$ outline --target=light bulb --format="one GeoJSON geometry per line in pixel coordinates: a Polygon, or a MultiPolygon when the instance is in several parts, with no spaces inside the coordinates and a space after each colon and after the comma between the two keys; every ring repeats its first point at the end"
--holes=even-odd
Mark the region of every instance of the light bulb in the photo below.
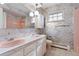
{"type": "Polygon", "coordinates": [[[0,2],[0,4],[4,4],[4,2],[0,2]]]}
{"type": "Polygon", "coordinates": [[[37,11],[36,10],[34,14],[36,15],[39,15],[39,12],[37,11]]]}
{"type": "Polygon", "coordinates": [[[32,12],[30,12],[29,16],[33,17],[34,15],[34,13],[32,12]]]}

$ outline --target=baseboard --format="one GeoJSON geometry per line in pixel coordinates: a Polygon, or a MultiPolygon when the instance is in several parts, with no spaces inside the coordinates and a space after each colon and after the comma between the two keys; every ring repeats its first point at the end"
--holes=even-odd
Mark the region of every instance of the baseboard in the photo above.
{"type": "Polygon", "coordinates": [[[70,46],[66,45],[68,46],[64,45],[56,44],[51,44],[51,47],[55,47],[66,50],[70,50],[70,46]]]}

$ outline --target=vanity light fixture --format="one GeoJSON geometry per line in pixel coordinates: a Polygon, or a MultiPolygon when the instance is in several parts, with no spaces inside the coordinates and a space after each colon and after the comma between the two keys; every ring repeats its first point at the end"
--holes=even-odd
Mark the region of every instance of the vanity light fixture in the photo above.
{"type": "Polygon", "coordinates": [[[36,4],[36,8],[38,8],[42,7],[42,3],[36,3],[35,6],[36,4]]]}
{"type": "Polygon", "coordinates": [[[29,13],[31,14],[28,16],[34,17],[35,16],[39,16],[40,13],[39,12],[37,9],[41,7],[42,7],[42,3],[36,3],[35,6],[35,11],[29,13]]]}
{"type": "Polygon", "coordinates": [[[0,4],[4,4],[4,2],[0,2],[0,4]]]}
{"type": "Polygon", "coordinates": [[[31,11],[29,15],[30,17],[39,16],[39,11],[35,10],[37,11],[32,12],[31,11]]]}

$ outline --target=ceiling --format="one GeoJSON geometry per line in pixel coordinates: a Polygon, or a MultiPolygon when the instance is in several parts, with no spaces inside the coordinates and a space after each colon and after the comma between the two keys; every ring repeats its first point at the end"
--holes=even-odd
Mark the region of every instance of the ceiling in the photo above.
{"type": "MultiPolygon", "coordinates": [[[[25,16],[23,15],[29,14],[30,11],[35,11],[36,7],[34,6],[37,4],[33,3],[6,3],[1,6],[5,9],[3,10],[9,12],[14,13],[21,16],[21,15],[25,16]]],[[[53,5],[57,5],[54,3],[41,3],[41,8],[39,8],[39,9],[43,8],[41,9],[45,9],[51,7],[53,5]]],[[[39,4],[40,4],[40,3],[39,2],[39,4]]]]}
{"type": "MultiPolygon", "coordinates": [[[[13,12],[14,13],[15,11],[16,14],[25,16],[25,15],[29,14],[30,11],[35,11],[35,7],[36,9],[35,4],[36,3],[6,3],[1,6],[5,9],[3,10],[5,10],[9,12],[13,12]]],[[[39,3],[41,4],[41,8],[39,8],[39,9],[43,8],[42,9],[46,10],[54,6],[54,5],[61,4],[59,3],[39,3]]]]}
{"type": "Polygon", "coordinates": [[[7,3],[3,5],[4,11],[11,12],[17,14],[17,15],[22,16],[23,15],[24,16],[28,14],[31,10],[29,10],[26,6],[25,8],[24,4],[20,3],[7,3]]]}

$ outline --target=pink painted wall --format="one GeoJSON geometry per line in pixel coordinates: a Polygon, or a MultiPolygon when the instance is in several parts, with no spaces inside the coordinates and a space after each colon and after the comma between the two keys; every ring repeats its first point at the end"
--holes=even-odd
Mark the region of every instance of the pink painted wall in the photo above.
{"type": "Polygon", "coordinates": [[[75,15],[74,24],[74,47],[75,53],[76,51],[79,55],[79,8],[78,8],[76,10],[75,8],[75,13],[74,17],[75,15]]]}

